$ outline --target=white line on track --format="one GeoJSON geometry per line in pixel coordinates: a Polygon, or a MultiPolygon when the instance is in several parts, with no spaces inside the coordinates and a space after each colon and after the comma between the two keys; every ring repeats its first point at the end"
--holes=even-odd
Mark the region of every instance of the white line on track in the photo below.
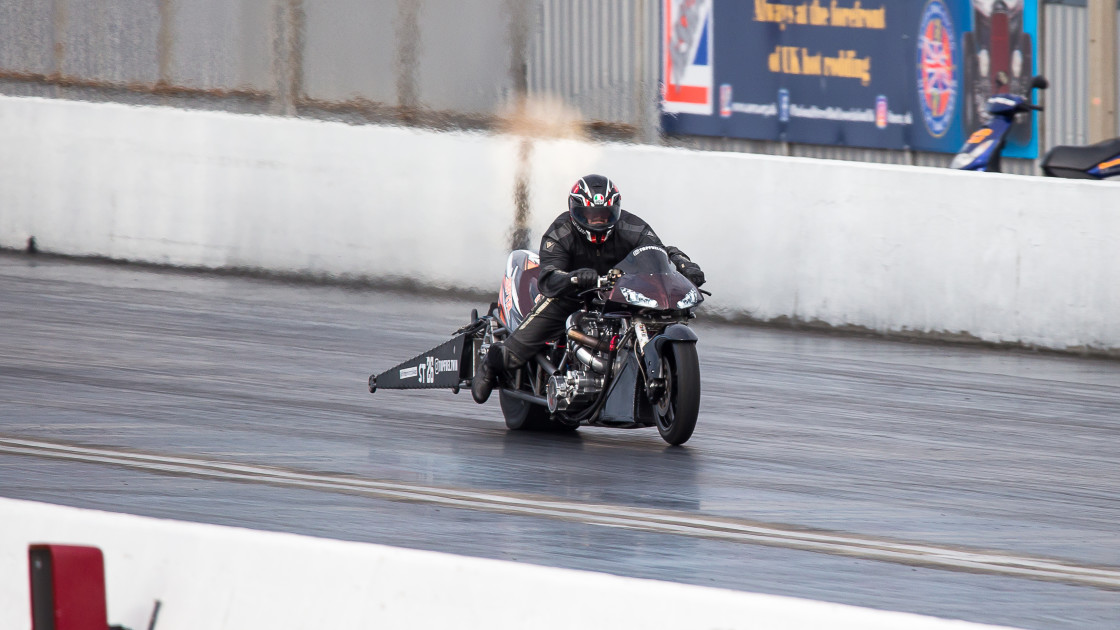
{"type": "Polygon", "coordinates": [[[389,500],[416,502],[460,508],[548,518],[750,544],[758,544],[934,568],[994,574],[1120,590],[1120,568],[1085,566],[1046,558],[897,541],[815,530],[686,512],[561,501],[538,496],[493,493],[351,477],[297,472],[271,467],[119,451],[39,441],[0,437],[0,452],[122,466],[141,470],[363,495],[389,500]]]}

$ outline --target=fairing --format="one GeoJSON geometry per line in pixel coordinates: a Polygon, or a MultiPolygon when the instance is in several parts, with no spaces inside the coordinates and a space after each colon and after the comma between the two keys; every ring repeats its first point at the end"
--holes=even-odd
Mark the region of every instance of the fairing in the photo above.
{"type": "Polygon", "coordinates": [[[503,325],[512,330],[517,328],[541,296],[538,287],[540,267],[538,254],[529,250],[516,250],[510,254],[507,260],[506,271],[499,292],[499,315],[503,325]]]}
{"type": "MultiPolygon", "coordinates": [[[[656,310],[675,310],[680,301],[697,288],[675,268],[664,249],[652,245],[635,249],[615,267],[624,274],[617,280],[607,300],[612,303],[633,306],[631,300],[627,298],[626,291],[633,291],[657,302],[656,310]]],[[[693,306],[700,303],[703,297],[699,297],[693,306]]]]}

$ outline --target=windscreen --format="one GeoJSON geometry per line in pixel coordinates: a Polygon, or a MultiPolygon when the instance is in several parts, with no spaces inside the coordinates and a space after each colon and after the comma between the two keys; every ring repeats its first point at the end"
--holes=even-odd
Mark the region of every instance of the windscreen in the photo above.
{"type": "Polygon", "coordinates": [[[669,259],[666,250],[654,245],[650,245],[637,248],[632,251],[615,267],[625,274],[655,274],[676,272],[675,268],[669,259]]]}

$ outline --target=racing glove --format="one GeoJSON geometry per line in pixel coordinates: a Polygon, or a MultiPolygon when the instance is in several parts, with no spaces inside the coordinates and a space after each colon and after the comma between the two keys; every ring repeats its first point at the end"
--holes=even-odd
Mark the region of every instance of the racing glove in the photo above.
{"type": "Polygon", "coordinates": [[[599,275],[594,269],[588,268],[580,268],[568,274],[570,282],[582,291],[597,286],[599,275]]]}
{"type": "Polygon", "coordinates": [[[678,267],[681,273],[691,282],[698,288],[706,282],[705,276],[699,265],[687,259],[681,261],[678,267]]]}

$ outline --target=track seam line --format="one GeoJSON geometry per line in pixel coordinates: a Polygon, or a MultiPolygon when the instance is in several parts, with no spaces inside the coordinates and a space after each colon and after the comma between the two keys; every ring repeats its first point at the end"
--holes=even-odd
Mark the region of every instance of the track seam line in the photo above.
{"type": "Polygon", "coordinates": [[[757,524],[731,518],[659,510],[578,503],[467,490],[458,490],[404,483],[297,472],[271,467],[178,457],[151,455],[22,439],[0,438],[0,452],[108,464],[161,472],[367,495],[392,500],[436,504],[450,507],[542,517],[644,531],[787,548],[919,566],[995,574],[1120,590],[1120,569],[1083,566],[1052,559],[878,539],[757,524]]]}

